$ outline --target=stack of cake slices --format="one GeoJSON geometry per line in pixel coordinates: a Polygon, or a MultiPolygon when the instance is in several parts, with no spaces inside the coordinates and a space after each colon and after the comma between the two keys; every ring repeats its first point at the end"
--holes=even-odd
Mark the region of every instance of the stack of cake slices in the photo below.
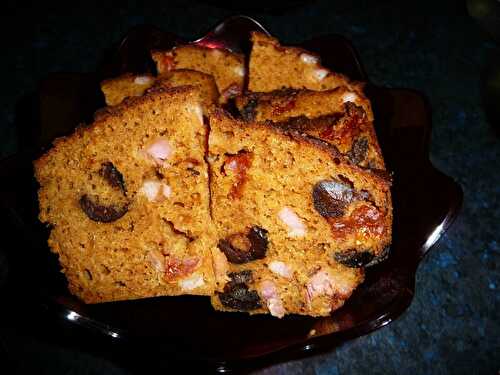
{"type": "Polygon", "coordinates": [[[125,75],[101,82],[108,107],[96,112],[94,124],[79,127],[71,136],[55,140],[53,147],[34,163],[39,189],[40,220],[51,227],[49,246],[57,254],[71,293],[88,303],[188,294],[210,296],[215,310],[271,314],[279,318],[287,314],[324,316],[341,307],[364,278],[364,267],[385,257],[391,241],[392,216],[391,185],[374,129],[370,103],[363,93],[363,85],[322,67],[318,56],[299,48],[281,46],[277,40],[261,33],[252,33],[253,46],[246,69],[244,56],[225,50],[192,45],[179,46],[169,51],[151,51],[158,75],[125,75]],[[227,112],[226,107],[237,108],[238,114],[227,112]]]}

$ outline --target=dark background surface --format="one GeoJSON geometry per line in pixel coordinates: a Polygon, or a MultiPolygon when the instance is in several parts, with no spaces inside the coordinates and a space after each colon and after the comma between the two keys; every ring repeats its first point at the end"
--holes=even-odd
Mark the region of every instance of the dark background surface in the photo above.
{"type": "MultiPolygon", "coordinates": [[[[430,157],[435,166],[454,178],[464,189],[464,203],[461,215],[423,262],[417,275],[416,296],[411,306],[401,318],[381,330],[347,343],[331,352],[258,370],[265,374],[283,373],[358,374],[420,373],[425,374],[497,373],[500,368],[500,277],[499,273],[500,245],[500,150],[498,109],[500,100],[486,95],[487,89],[500,89],[500,48],[495,35],[498,26],[492,16],[500,4],[493,1],[318,1],[275,8],[271,2],[259,2],[227,8],[214,3],[171,1],[156,5],[125,1],[112,5],[91,1],[80,4],[52,5],[46,2],[5,4],[1,17],[3,50],[0,119],[0,158],[12,154],[25,144],[23,131],[18,134],[20,119],[26,118],[24,105],[41,80],[52,72],[93,72],[107,50],[120,41],[131,27],[145,23],[152,24],[190,39],[198,38],[219,21],[233,14],[243,13],[254,17],[283,42],[294,43],[318,34],[335,33],[344,35],[353,42],[372,82],[380,86],[413,88],[425,93],[432,107],[433,125],[430,157]]],[[[181,369],[192,369],[191,364],[178,363],[166,358],[141,356],[142,362],[123,357],[119,347],[107,341],[88,346],[86,333],[33,311],[21,311],[10,301],[3,285],[8,273],[4,253],[0,252],[0,372],[59,374],[126,374],[158,371],[174,373],[181,369]]]]}

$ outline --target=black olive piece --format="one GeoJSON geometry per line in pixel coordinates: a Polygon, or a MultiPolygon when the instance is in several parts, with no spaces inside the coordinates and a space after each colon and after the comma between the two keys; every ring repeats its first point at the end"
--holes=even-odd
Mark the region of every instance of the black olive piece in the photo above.
{"type": "Polygon", "coordinates": [[[384,261],[389,257],[391,248],[389,247],[391,246],[386,246],[379,255],[375,256],[369,263],[364,266],[367,267],[371,267],[376,265],[384,261]]]}
{"type": "Polygon", "coordinates": [[[89,218],[94,221],[107,223],[112,222],[117,220],[127,213],[128,209],[126,205],[122,207],[108,206],[99,205],[92,201],[87,195],[83,195],[80,199],[79,202],[82,209],[89,218]]]}
{"type": "Polygon", "coordinates": [[[351,249],[346,251],[334,254],[334,259],[338,262],[348,267],[353,268],[359,268],[365,266],[373,260],[374,256],[371,252],[367,251],[356,251],[355,249],[351,249]]]}
{"type": "Polygon", "coordinates": [[[237,272],[233,272],[228,274],[231,280],[228,284],[245,284],[253,282],[253,278],[252,271],[250,270],[242,270],[244,271],[237,272]]]}
{"type": "Polygon", "coordinates": [[[358,165],[365,160],[367,154],[368,148],[368,143],[367,139],[363,137],[364,138],[357,138],[353,143],[351,149],[347,152],[347,156],[350,160],[354,164],[358,165]]]}
{"type": "Polygon", "coordinates": [[[258,98],[255,96],[250,96],[242,109],[240,113],[242,118],[246,121],[253,121],[255,118],[255,110],[258,104],[258,98]]]}
{"type": "Polygon", "coordinates": [[[219,293],[219,299],[224,306],[234,309],[247,311],[248,310],[253,310],[262,307],[259,296],[257,292],[253,290],[249,290],[246,284],[241,283],[235,284],[228,283],[224,289],[224,293],[219,293]]]}
{"type": "Polygon", "coordinates": [[[119,171],[113,164],[113,163],[109,161],[102,163],[99,173],[109,184],[109,185],[113,187],[118,188],[126,195],[126,189],[124,181],[123,176],[119,171]]]}
{"type": "MultiPolygon", "coordinates": [[[[320,129],[325,130],[333,128],[338,124],[339,116],[338,114],[332,114],[328,115],[325,115],[311,119],[304,115],[290,117],[285,120],[276,122],[270,121],[266,121],[267,124],[288,131],[295,131],[307,133],[312,130],[320,129]]],[[[320,143],[329,148],[331,147],[337,149],[333,144],[326,143],[320,139],[304,134],[300,135],[315,143],[321,142],[320,143]]]]}
{"type": "Polygon", "coordinates": [[[342,216],[347,205],[354,200],[356,195],[352,187],[343,182],[334,180],[322,180],[314,185],[312,193],[314,206],[317,212],[324,217],[338,217],[342,216]]]}
{"type": "Polygon", "coordinates": [[[227,239],[223,239],[219,241],[218,246],[226,256],[229,262],[236,264],[243,264],[258,259],[262,259],[265,257],[268,245],[267,230],[254,225],[245,236],[245,234],[237,234],[229,236],[227,239]],[[240,239],[242,244],[246,242],[249,245],[244,248],[236,248],[235,241],[236,239],[240,239]]]}

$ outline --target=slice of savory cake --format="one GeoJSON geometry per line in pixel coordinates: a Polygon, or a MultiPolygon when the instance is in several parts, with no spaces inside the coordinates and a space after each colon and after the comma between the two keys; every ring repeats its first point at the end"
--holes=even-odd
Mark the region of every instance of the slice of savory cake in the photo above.
{"type": "Polygon", "coordinates": [[[252,313],[268,312],[276,316],[292,313],[318,316],[326,315],[343,304],[363,278],[362,266],[381,254],[391,241],[392,208],[388,181],[349,163],[330,145],[318,139],[264,124],[237,122],[219,109],[210,116],[209,155],[212,216],[217,230],[218,246],[226,258],[217,260],[222,264],[227,260],[228,280],[222,293],[218,293],[211,299],[215,309],[234,311],[240,310],[252,313]]]}
{"type": "Polygon", "coordinates": [[[258,32],[253,32],[251,37],[253,43],[249,63],[249,77],[248,90],[254,92],[267,92],[277,90],[284,88],[295,88],[300,89],[305,88],[318,91],[332,89],[341,86],[348,86],[359,89],[358,83],[350,82],[348,78],[341,74],[333,72],[321,66],[319,56],[300,48],[294,47],[282,46],[277,39],[258,32]]]}
{"type": "Polygon", "coordinates": [[[220,98],[221,103],[225,102],[229,99],[242,93],[243,89],[245,73],[244,60],[243,55],[235,53],[223,48],[210,48],[197,45],[191,44],[176,47],[168,51],[152,51],[151,55],[156,64],[158,75],[163,75],[175,69],[189,69],[199,71],[214,76],[221,97],[220,98]]]}
{"type": "Polygon", "coordinates": [[[248,92],[244,95],[237,97],[235,101],[237,107],[240,111],[245,120],[259,122],[269,120],[276,122],[284,121],[290,118],[302,116],[309,118],[314,118],[335,113],[342,112],[344,104],[349,102],[362,108],[366,115],[367,120],[373,121],[373,114],[369,100],[363,95],[357,92],[349,90],[347,87],[343,86],[334,89],[322,91],[316,91],[305,89],[293,89],[289,88],[267,92],[248,92]]]}
{"type": "Polygon", "coordinates": [[[209,295],[214,293],[215,285],[212,258],[218,252],[210,218],[207,165],[204,160],[207,130],[203,123],[202,112],[197,92],[193,87],[171,89],[156,89],[141,97],[127,99],[120,105],[108,108],[98,116],[92,125],[79,127],[70,137],[57,139],[49,151],[34,163],[36,177],[40,185],[39,193],[40,219],[51,228],[49,245],[53,252],[57,253],[71,292],[87,303],[92,303],[166,295],[192,294],[209,295]]]}
{"type": "Polygon", "coordinates": [[[206,116],[210,107],[218,103],[219,95],[217,87],[213,76],[208,74],[193,70],[187,69],[171,70],[169,73],[161,77],[155,82],[154,87],[162,87],[169,88],[183,86],[196,86],[199,90],[203,112],[206,116]]]}
{"type": "Polygon", "coordinates": [[[197,71],[185,69],[181,69],[171,71],[157,79],[150,75],[135,75],[128,73],[115,78],[106,80],[101,82],[101,89],[105,97],[106,104],[110,106],[120,104],[126,97],[141,96],[151,87],[159,87],[170,88],[184,86],[194,86],[198,88],[201,102],[204,113],[207,113],[209,107],[218,103],[219,95],[215,81],[211,75],[197,71]]]}
{"type": "Polygon", "coordinates": [[[153,76],[146,74],[140,75],[136,75],[129,73],[127,73],[120,76],[102,81],[100,86],[105,97],[105,101],[108,106],[116,105],[122,102],[127,97],[140,96],[155,83],[155,79],[153,76]]]}
{"type": "Polygon", "coordinates": [[[335,89],[322,91],[286,89],[263,93],[248,93],[236,99],[236,105],[245,121],[270,122],[285,129],[297,130],[317,137],[333,145],[353,163],[362,167],[384,170],[385,166],[374,128],[373,123],[373,115],[369,100],[359,92],[352,91],[345,87],[339,87],[335,89]]]}

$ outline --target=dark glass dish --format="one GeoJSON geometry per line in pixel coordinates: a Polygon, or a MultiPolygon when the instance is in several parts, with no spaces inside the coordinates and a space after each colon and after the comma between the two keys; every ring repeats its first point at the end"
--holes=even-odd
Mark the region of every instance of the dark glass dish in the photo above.
{"type": "MultiPolygon", "coordinates": [[[[394,207],[394,236],[390,256],[386,261],[367,269],[365,281],[342,308],[326,318],[291,316],[280,319],[269,316],[251,316],[241,313],[222,313],[213,311],[208,298],[183,296],[89,305],[85,305],[69,294],[55,256],[49,252],[46,242],[48,232],[37,220],[36,184],[32,174],[31,161],[40,153],[26,152],[3,161],[0,167],[2,204],[9,214],[9,219],[23,240],[24,256],[11,256],[14,276],[23,266],[24,284],[36,301],[49,313],[120,342],[141,346],[152,345],[170,357],[195,359],[214,364],[220,372],[249,363],[266,363],[294,358],[329,349],[345,341],[385,326],[403,313],[411,303],[414,294],[416,270],[420,261],[452,223],[462,203],[462,190],[456,182],[433,167],[427,156],[431,126],[429,106],[423,95],[411,90],[379,88],[368,83],[367,92],[374,108],[376,128],[388,169],[394,173],[393,195],[394,207]],[[31,265],[22,264],[27,253],[31,265]]],[[[90,119],[94,110],[104,103],[98,88],[99,80],[125,72],[145,72],[154,69],[148,53],[151,48],[170,48],[182,39],[152,27],[143,26],[131,30],[117,49],[109,53],[95,74],[54,74],[41,84],[39,100],[39,127],[32,129],[33,145],[42,150],[53,137],[70,132],[79,121],[90,119]]],[[[345,38],[335,35],[327,35],[302,43],[303,47],[320,55],[325,66],[357,80],[369,81],[354,49],[345,38]]],[[[194,42],[209,47],[226,47],[232,50],[248,53],[250,45],[248,39],[250,30],[266,31],[258,23],[247,17],[233,17],[221,23],[204,37],[194,42]]]]}

